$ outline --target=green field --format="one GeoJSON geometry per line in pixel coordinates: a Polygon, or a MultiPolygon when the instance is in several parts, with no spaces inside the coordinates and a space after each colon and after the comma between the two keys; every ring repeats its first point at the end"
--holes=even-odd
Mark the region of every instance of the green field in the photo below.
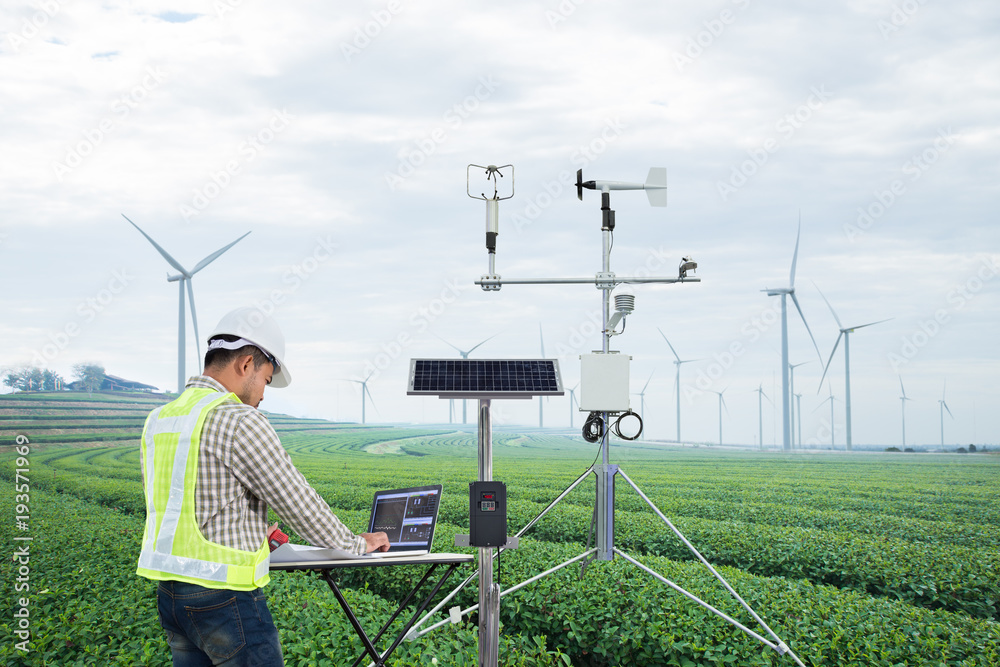
{"type": "MultiPolygon", "coordinates": [[[[776,454],[615,442],[610,455],[808,665],[1000,665],[1000,457],[984,455],[832,454],[776,454]]],[[[56,395],[0,397],[0,473],[6,490],[2,497],[5,595],[0,603],[0,626],[8,639],[0,648],[3,665],[170,665],[169,653],[156,617],[154,584],[133,575],[144,518],[137,444],[143,415],[161,399],[147,395],[103,396],[69,402],[56,395]],[[30,653],[17,651],[21,609],[27,609],[30,653]],[[15,494],[16,469],[28,470],[29,499],[15,494]],[[10,557],[26,543],[31,551],[27,567],[10,557]],[[19,462],[14,438],[28,439],[19,462]],[[29,513],[26,530],[19,530],[15,516],[29,513]]],[[[503,598],[501,665],[794,665],[688,601],[630,563],[618,558],[581,568],[573,565],[503,598]]],[[[443,428],[364,427],[275,416],[271,418],[296,464],[346,523],[360,532],[376,488],[442,483],[445,489],[435,550],[455,552],[454,534],[468,532],[468,485],[477,472],[475,434],[443,428]]],[[[510,533],[518,531],[594,462],[598,449],[578,438],[495,431],[494,478],[508,483],[510,533]]],[[[348,665],[361,648],[324,582],[301,573],[276,573],[267,589],[288,665],[348,665]]],[[[615,546],[754,629],[753,622],[627,484],[617,481],[615,546]]],[[[498,580],[506,588],[587,550],[595,487],[589,479],[572,492],[500,559],[498,580]]],[[[392,665],[474,665],[477,626],[463,621],[401,645],[392,665]]],[[[354,570],[342,579],[354,604],[374,630],[415,574],[411,567],[354,570]]],[[[462,609],[478,602],[474,584],[457,596],[462,609]]],[[[452,584],[474,572],[470,566],[452,584]]]]}

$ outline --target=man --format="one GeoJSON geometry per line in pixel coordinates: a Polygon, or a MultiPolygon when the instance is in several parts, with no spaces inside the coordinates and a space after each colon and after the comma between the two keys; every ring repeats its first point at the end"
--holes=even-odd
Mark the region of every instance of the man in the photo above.
{"type": "Polygon", "coordinates": [[[146,526],[136,574],[159,581],[157,596],[159,617],[167,635],[175,667],[222,665],[230,667],[283,665],[279,639],[261,587],[268,583],[267,510],[269,506],[300,536],[314,545],[339,548],[357,554],[390,548],[386,533],[353,534],[338,518],[294,466],[268,421],[258,410],[266,386],[286,387],[291,377],[284,360],[284,338],[276,323],[254,308],[240,308],[225,315],[209,338],[203,375],[191,377],[180,397],[150,413],[142,435],[141,456],[147,511],[146,526]]]}

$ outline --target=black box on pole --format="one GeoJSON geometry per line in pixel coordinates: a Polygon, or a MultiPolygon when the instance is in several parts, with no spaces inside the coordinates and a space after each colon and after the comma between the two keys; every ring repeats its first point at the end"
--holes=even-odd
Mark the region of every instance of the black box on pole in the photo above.
{"type": "Polygon", "coordinates": [[[503,547],[507,542],[507,526],[506,487],[503,482],[495,481],[476,481],[470,483],[470,546],[477,547],[503,547]]]}

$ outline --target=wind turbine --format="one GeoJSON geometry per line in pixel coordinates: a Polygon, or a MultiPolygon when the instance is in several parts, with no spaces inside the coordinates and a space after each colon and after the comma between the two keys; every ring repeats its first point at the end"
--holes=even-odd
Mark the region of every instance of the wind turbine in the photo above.
{"type": "Polygon", "coordinates": [[[762,383],[760,383],[758,389],[754,391],[758,394],[758,408],[759,430],[759,446],[762,451],[764,449],[763,444],[762,415],[762,397],[767,399],[773,406],[773,402],[767,397],[762,388],[762,383]]]}
{"type": "MultiPolygon", "coordinates": [[[[830,393],[829,397],[821,402],[813,412],[819,409],[828,401],[830,402],[830,407],[831,417],[830,421],[831,439],[831,448],[835,450],[835,438],[834,415],[834,403],[835,399],[832,393],[832,388],[830,388],[830,393]]],[[[829,389],[829,382],[828,387],[829,389]]]]}
{"type": "Polygon", "coordinates": [[[185,320],[185,284],[189,301],[192,320],[196,341],[196,347],[199,365],[201,364],[200,343],[193,292],[192,281],[193,276],[249,234],[248,232],[234,241],[204,258],[189,272],[147,234],[126,216],[122,214],[124,218],[144,236],[170,265],[181,273],[173,276],[168,275],[167,282],[178,282],[179,286],[178,333],[178,393],[183,392],[186,381],[185,372],[185,335],[186,331],[185,320]]]}
{"type": "Polygon", "coordinates": [[[787,451],[791,450],[790,393],[789,378],[787,308],[786,298],[790,296],[809,334],[821,363],[821,356],[813,336],[795,295],[794,283],[801,230],[801,219],[799,219],[797,237],[791,265],[788,287],[761,290],[769,296],[781,296],[782,368],[783,449],[787,451]]]}
{"type": "Polygon", "coordinates": [[[719,443],[721,447],[723,441],[722,432],[722,415],[723,407],[726,407],[726,411],[728,414],[728,408],[725,404],[723,395],[726,389],[722,389],[724,390],[718,392],[714,391],[719,397],[719,443]]]}
{"type": "MultiPolygon", "coordinates": [[[[797,406],[791,413],[791,426],[794,433],[796,423],[798,423],[798,445],[801,449],[801,413],[797,406]]],[[[792,397],[797,396],[794,391],[794,369],[799,366],[804,365],[811,362],[808,361],[797,364],[789,364],[789,386],[792,397]]],[[[793,442],[793,448],[795,443],[793,442]]]]}
{"type": "MultiPolygon", "coordinates": [[[[487,342],[499,334],[496,334],[482,341],[466,351],[462,350],[446,340],[435,334],[435,336],[457,351],[458,351],[462,359],[468,359],[469,354],[484,343],[487,342]]],[[[467,424],[467,408],[466,399],[462,399],[463,415],[463,424],[467,424]]],[[[454,399],[449,399],[449,421],[453,420],[454,406],[454,399]]]]}
{"type": "Polygon", "coordinates": [[[670,348],[675,357],[674,363],[676,367],[675,380],[676,408],[677,442],[681,443],[680,392],[680,368],[683,363],[687,363],[698,360],[681,360],[672,345],[660,329],[658,330],[670,348]]]}
{"type": "Polygon", "coordinates": [[[801,417],[801,401],[802,393],[793,394],[796,400],[796,413],[798,416],[797,426],[798,436],[798,449],[802,450],[802,446],[801,417]]]}
{"type": "Polygon", "coordinates": [[[373,371],[363,380],[346,380],[355,383],[360,384],[362,389],[362,424],[366,423],[366,395],[372,400],[374,408],[374,400],[367,386],[367,383],[375,372],[373,371]]]}
{"type": "Polygon", "coordinates": [[[941,446],[944,447],[944,420],[943,422],[944,411],[947,411],[950,417],[954,418],[945,401],[946,384],[942,392],[942,399],[939,400],[940,418],[941,446]]]}
{"type": "Polygon", "coordinates": [[[899,376],[900,385],[902,394],[900,398],[901,402],[902,431],[902,445],[904,449],[906,445],[905,430],[905,402],[912,400],[906,396],[901,377],[899,376]]]}
{"type": "Polygon", "coordinates": [[[846,451],[852,451],[852,424],[850,374],[849,335],[858,329],[885,322],[892,318],[846,328],[842,325],[834,309],[820,289],[816,286],[817,290],[828,306],[839,328],[839,334],[827,363],[820,381],[820,387],[842,337],[844,341],[845,373],[845,413],[846,435],[846,451]]]}
{"type": "Polygon", "coordinates": [[[650,382],[653,375],[652,371],[649,378],[643,388],[638,394],[640,397],[640,414],[645,415],[646,413],[644,407],[644,395],[647,387],[650,382]]]}

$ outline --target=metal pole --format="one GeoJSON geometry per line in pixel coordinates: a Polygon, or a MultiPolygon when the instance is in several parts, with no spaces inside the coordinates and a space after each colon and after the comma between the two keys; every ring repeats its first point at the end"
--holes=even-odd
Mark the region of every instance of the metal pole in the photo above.
{"type": "MultiPolygon", "coordinates": [[[[480,667],[497,667],[498,661],[499,626],[499,585],[494,584],[492,550],[488,547],[479,547],[479,663],[480,667]]],[[[492,481],[492,431],[490,409],[491,399],[479,399],[478,457],[479,481],[492,481]]]]}

